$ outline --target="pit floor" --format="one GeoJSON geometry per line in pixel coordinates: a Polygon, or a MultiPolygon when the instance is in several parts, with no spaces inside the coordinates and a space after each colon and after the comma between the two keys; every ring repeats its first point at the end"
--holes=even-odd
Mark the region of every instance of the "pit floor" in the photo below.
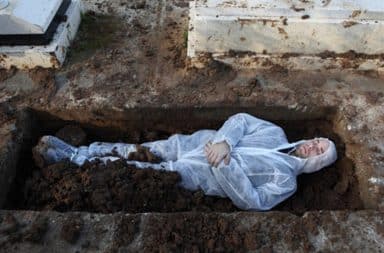
{"type": "MultiPolygon", "coordinates": [[[[97,13],[85,16],[82,28],[65,65],[61,70],[50,70],[36,69],[28,71],[0,70],[0,163],[3,167],[16,168],[16,162],[20,157],[20,126],[16,124],[16,116],[26,108],[49,113],[63,119],[104,128],[124,129],[130,117],[140,118],[153,117],[151,124],[156,124],[158,115],[145,112],[152,109],[193,108],[212,108],[212,111],[191,113],[197,118],[223,118],[217,108],[251,108],[255,115],[273,120],[313,120],[326,118],[332,122],[331,128],[344,141],[346,162],[354,164],[359,194],[363,206],[360,211],[351,210],[335,211],[331,208],[321,211],[297,212],[258,212],[211,213],[199,212],[173,213],[129,213],[95,214],[84,212],[59,213],[51,211],[0,211],[0,237],[1,251],[16,252],[28,251],[33,252],[132,252],[229,251],[301,252],[316,251],[378,252],[384,250],[383,213],[384,173],[384,78],[381,73],[346,70],[293,71],[278,67],[260,70],[236,70],[207,58],[205,67],[201,69],[191,67],[186,57],[186,45],[188,10],[188,0],[162,0],[106,1],[84,0],[85,8],[97,13]],[[283,108],[284,114],[274,108],[283,108]]],[[[6,186],[13,177],[2,177],[2,186],[6,186]]],[[[342,190],[349,181],[342,177],[343,182],[336,188],[342,190]]],[[[316,194],[310,191],[304,195],[316,194]]]]}

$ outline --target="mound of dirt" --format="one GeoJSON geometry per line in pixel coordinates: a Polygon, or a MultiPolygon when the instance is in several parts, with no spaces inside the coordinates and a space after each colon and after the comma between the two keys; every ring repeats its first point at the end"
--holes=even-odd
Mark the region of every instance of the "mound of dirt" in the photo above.
{"type": "Polygon", "coordinates": [[[147,162],[154,163],[159,163],[161,162],[161,158],[158,157],[149,151],[149,149],[140,145],[136,145],[137,152],[131,152],[128,157],[128,160],[137,161],[147,162]]]}
{"type": "Polygon", "coordinates": [[[68,162],[57,163],[36,171],[31,178],[27,180],[25,191],[25,205],[28,209],[39,210],[74,211],[83,211],[109,213],[121,211],[128,212],[170,212],[196,210],[203,211],[219,211],[228,212],[237,210],[228,199],[217,198],[205,196],[202,192],[190,192],[179,187],[180,176],[174,172],[157,171],[149,169],[141,170],[128,165],[121,160],[104,164],[100,162],[87,163],[80,167],[68,162]]]}

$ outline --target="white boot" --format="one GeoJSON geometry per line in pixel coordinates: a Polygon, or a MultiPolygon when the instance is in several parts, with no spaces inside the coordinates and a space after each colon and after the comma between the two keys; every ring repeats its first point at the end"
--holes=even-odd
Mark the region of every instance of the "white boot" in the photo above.
{"type": "Polygon", "coordinates": [[[78,149],[70,145],[65,142],[54,136],[45,136],[40,139],[40,140],[37,146],[34,148],[34,152],[36,152],[41,155],[44,160],[45,164],[47,165],[59,162],[67,159],[72,161],[73,157],[78,153],[78,149]]]}

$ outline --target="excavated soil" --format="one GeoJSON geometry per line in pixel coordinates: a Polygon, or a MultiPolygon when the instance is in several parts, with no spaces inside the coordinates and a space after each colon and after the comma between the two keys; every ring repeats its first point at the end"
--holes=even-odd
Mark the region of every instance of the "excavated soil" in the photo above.
{"type": "Polygon", "coordinates": [[[2,229],[0,232],[3,236],[0,241],[0,247],[10,243],[23,242],[37,243],[41,243],[42,239],[46,232],[48,227],[48,221],[47,217],[38,216],[32,222],[30,226],[25,229],[24,230],[25,224],[21,224],[11,215],[7,215],[1,218],[0,223],[2,225],[2,229]]]}
{"type": "Polygon", "coordinates": [[[121,211],[128,212],[171,212],[192,210],[207,211],[232,211],[236,210],[229,200],[224,199],[205,197],[202,192],[190,192],[176,186],[180,179],[178,173],[149,170],[139,170],[131,166],[127,166],[122,160],[105,164],[99,163],[88,163],[80,168],[70,163],[60,163],[46,167],[36,173],[27,181],[25,205],[34,210],[54,210],[63,212],[68,211],[83,211],[109,213],[121,211]]]}
{"type": "MultiPolygon", "coordinates": [[[[128,212],[161,212],[198,211],[211,211],[230,212],[238,210],[229,199],[205,196],[201,191],[191,192],[179,187],[180,176],[174,172],[136,169],[120,160],[104,164],[100,162],[86,163],[82,168],[68,162],[63,162],[40,168],[27,162],[22,166],[30,166],[30,168],[22,168],[23,171],[30,171],[29,175],[25,175],[25,180],[19,181],[10,195],[6,207],[14,209],[49,210],[54,210],[62,212],[73,211],[83,211],[109,213],[121,211],[128,212]]],[[[338,136],[331,133],[330,123],[325,121],[317,122],[296,121],[298,122],[280,122],[280,126],[284,124],[289,140],[296,140],[299,136],[306,139],[310,136],[327,136],[336,141],[339,153],[339,159],[335,164],[316,173],[298,176],[298,189],[296,194],[275,208],[277,210],[282,210],[300,214],[309,210],[323,210],[362,209],[363,205],[359,197],[358,186],[354,171],[354,165],[348,158],[344,157],[344,146],[338,136]]],[[[67,126],[57,131],[56,135],[67,140],[71,143],[88,143],[92,140],[85,140],[86,133],[80,128],[75,126],[67,126]]],[[[155,163],[161,161],[144,148],[139,146],[138,152],[131,154],[129,160],[147,161],[155,163]]],[[[153,131],[149,133],[137,133],[137,135],[146,136],[146,140],[151,140],[164,138],[164,132],[153,131]]]]}
{"type": "MultiPolygon", "coordinates": [[[[255,225],[250,227],[245,231],[240,229],[239,221],[229,220],[222,217],[211,217],[203,216],[198,213],[185,217],[176,217],[170,220],[162,219],[155,219],[148,221],[163,225],[160,232],[155,226],[150,230],[154,243],[149,245],[146,252],[151,252],[155,251],[162,252],[264,252],[274,252],[274,250],[266,240],[265,233],[268,233],[262,224],[255,225]],[[185,226],[185,224],[194,224],[190,226],[185,226]]],[[[287,248],[294,252],[298,249],[304,249],[304,252],[309,252],[313,249],[305,234],[307,228],[298,222],[294,222],[291,226],[293,227],[293,231],[282,230],[269,233],[268,236],[272,241],[279,240],[283,237],[289,242],[287,248]]],[[[275,214],[277,218],[280,216],[282,222],[288,222],[279,214],[275,214]]],[[[268,220],[264,220],[265,224],[268,224],[268,220]]]]}

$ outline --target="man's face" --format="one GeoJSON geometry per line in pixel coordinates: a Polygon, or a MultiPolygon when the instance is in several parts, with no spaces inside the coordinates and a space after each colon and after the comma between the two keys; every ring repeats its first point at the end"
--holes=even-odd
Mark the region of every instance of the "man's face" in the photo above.
{"type": "Polygon", "coordinates": [[[321,139],[315,138],[317,139],[310,140],[305,142],[299,146],[298,147],[295,152],[296,155],[302,158],[307,158],[319,155],[323,153],[327,150],[329,146],[329,142],[327,140],[321,139]]]}

